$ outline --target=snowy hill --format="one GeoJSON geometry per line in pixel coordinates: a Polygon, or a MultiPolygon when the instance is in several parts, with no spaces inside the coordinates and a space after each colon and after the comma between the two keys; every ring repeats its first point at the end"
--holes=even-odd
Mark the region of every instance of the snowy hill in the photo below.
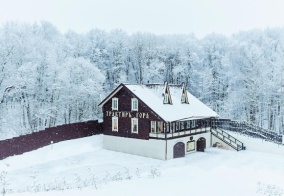
{"type": "Polygon", "coordinates": [[[184,195],[190,193],[190,195],[216,195],[220,196],[247,195],[283,195],[284,185],[284,147],[260,140],[238,136],[243,138],[248,150],[238,152],[212,148],[206,149],[205,153],[198,152],[184,158],[163,161],[106,150],[102,149],[102,134],[90,137],[63,142],[42,148],[35,151],[12,157],[0,161],[1,178],[0,182],[1,190],[5,189],[12,196],[29,196],[34,195],[41,196],[82,195],[86,196],[93,195],[184,195]]]}

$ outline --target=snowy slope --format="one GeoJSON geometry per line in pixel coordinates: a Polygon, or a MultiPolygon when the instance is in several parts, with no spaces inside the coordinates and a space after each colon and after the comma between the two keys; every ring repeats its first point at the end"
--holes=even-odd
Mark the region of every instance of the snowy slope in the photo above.
{"type": "MultiPolygon", "coordinates": [[[[86,196],[93,195],[181,195],[185,194],[196,195],[216,195],[220,196],[237,195],[264,195],[272,191],[279,193],[284,190],[284,156],[280,155],[260,152],[265,142],[258,140],[250,139],[251,144],[250,148],[258,149],[258,152],[249,150],[237,152],[211,148],[207,149],[205,153],[195,153],[183,158],[164,161],[115,152],[102,149],[102,135],[98,135],[91,137],[58,143],[23,155],[11,157],[4,160],[0,161],[0,171],[7,171],[6,181],[8,185],[3,187],[8,190],[12,188],[12,196],[29,196],[33,195],[42,196],[50,195],[54,196],[65,195],[82,195],[86,196]]],[[[266,148],[270,148],[270,152],[273,152],[277,149],[284,151],[283,146],[267,144],[266,148]]],[[[3,178],[0,184],[2,190],[3,186],[3,178]]]]}
{"type": "Polygon", "coordinates": [[[279,155],[283,155],[284,157],[284,145],[278,145],[272,142],[268,142],[263,139],[255,138],[250,137],[245,135],[242,135],[238,133],[228,131],[229,135],[230,134],[244,143],[247,149],[247,150],[252,151],[268,153],[279,155]]]}

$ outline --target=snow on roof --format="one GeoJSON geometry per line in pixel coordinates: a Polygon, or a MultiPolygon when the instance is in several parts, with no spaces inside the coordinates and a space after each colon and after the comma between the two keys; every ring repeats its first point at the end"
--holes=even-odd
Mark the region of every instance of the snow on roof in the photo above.
{"type": "Polygon", "coordinates": [[[127,88],[134,94],[139,98],[153,110],[162,118],[166,121],[173,121],[185,119],[193,119],[213,117],[218,117],[218,114],[211,109],[187,91],[188,98],[189,104],[181,103],[182,85],[169,85],[169,89],[171,96],[172,100],[172,104],[163,104],[163,96],[165,85],[163,84],[148,84],[144,85],[136,84],[124,84],[126,88],[127,88]]]}

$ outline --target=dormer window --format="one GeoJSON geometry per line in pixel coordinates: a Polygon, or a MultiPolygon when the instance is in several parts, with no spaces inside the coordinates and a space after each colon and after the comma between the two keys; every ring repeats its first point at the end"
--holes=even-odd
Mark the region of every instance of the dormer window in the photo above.
{"type": "Polygon", "coordinates": [[[112,110],[118,110],[118,98],[112,98],[112,110]]]}
{"type": "Polygon", "coordinates": [[[165,94],[164,97],[164,103],[168,103],[169,101],[168,100],[168,96],[169,98],[168,94],[165,94]]]}
{"type": "Polygon", "coordinates": [[[131,101],[131,110],[134,111],[138,111],[138,99],[136,98],[132,98],[131,101]]]}
{"type": "Polygon", "coordinates": [[[181,102],[184,103],[185,103],[185,96],[186,95],[182,94],[181,102]]]}
{"type": "Polygon", "coordinates": [[[170,93],[169,87],[167,82],[165,82],[164,95],[164,99],[163,103],[166,104],[172,104],[172,101],[170,93]]]}
{"type": "Polygon", "coordinates": [[[184,82],[182,85],[182,92],[181,99],[181,103],[188,104],[189,104],[187,93],[186,88],[184,82]]]}

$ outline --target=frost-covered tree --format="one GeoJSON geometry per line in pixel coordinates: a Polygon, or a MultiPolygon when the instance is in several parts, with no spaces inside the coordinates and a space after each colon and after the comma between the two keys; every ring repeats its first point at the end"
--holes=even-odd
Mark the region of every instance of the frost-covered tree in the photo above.
{"type": "Polygon", "coordinates": [[[278,28],[263,30],[253,30],[236,34],[229,38],[221,35],[211,34],[202,39],[198,39],[191,35],[155,35],[147,33],[138,33],[129,35],[121,30],[106,32],[95,28],[84,35],[72,31],[62,34],[51,23],[45,22],[31,24],[15,23],[11,22],[0,27],[0,134],[8,137],[40,130],[52,126],[100,118],[101,114],[98,105],[101,97],[112,91],[120,82],[139,83],[162,83],[166,80],[170,83],[179,84],[184,82],[188,90],[216,111],[221,117],[247,121],[278,132],[283,131],[284,123],[284,28],[278,28]]]}

